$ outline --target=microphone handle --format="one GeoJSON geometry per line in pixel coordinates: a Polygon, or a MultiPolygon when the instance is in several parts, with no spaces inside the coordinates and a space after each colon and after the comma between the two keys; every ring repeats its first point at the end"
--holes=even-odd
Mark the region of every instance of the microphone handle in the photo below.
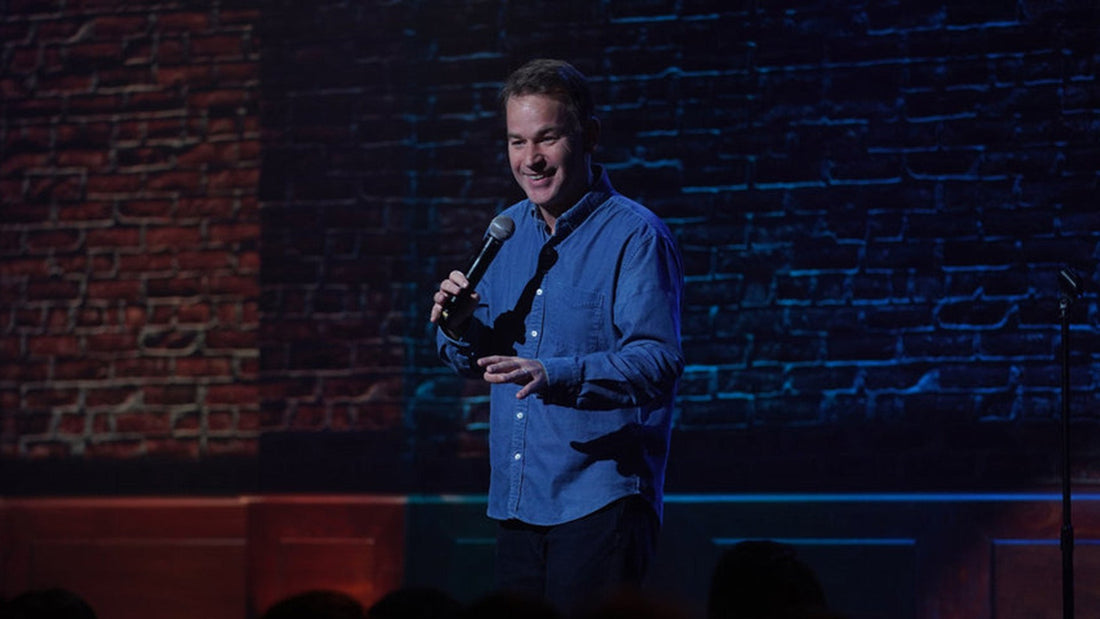
{"type": "Polygon", "coordinates": [[[498,252],[503,242],[499,240],[489,236],[482,250],[476,257],[465,274],[469,284],[468,290],[475,288],[480,281],[492,261],[498,252]]]}
{"type": "Polygon", "coordinates": [[[468,283],[468,287],[464,289],[458,294],[449,298],[444,305],[441,317],[444,322],[448,322],[452,311],[463,301],[469,298],[502,245],[502,241],[490,236],[465,273],[468,283]]]}

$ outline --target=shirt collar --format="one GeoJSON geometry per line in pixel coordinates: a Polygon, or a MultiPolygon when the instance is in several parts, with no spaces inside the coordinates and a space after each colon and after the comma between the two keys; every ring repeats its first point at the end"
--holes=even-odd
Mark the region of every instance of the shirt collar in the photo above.
{"type": "MultiPolygon", "coordinates": [[[[614,192],[604,167],[594,163],[592,167],[594,181],[589,190],[575,205],[571,207],[558,218],[555,225],[555,236],[560,240],[582,224],[600,205],[607,201],[614,192]]],[[[529,212],[531,216],[537,219],[539,223],[545,225],[536,205],[531,202],[529,212]]]]}

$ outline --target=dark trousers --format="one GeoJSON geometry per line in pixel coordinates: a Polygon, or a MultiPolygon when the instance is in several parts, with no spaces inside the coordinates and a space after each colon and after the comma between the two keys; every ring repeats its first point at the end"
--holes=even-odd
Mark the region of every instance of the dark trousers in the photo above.
{"type": "Polygon", "coordinates": [[[584,604],[596,602],[602,596],[619,589],[639,587],[655,551],[659,522],[653,509],[645,500],[635,496],[618,500],[589,515],[567,523],[551,526],[534,526],[514,520],[503,521],[498,525],[496,555],[496,580],[498,589],[546,598],[562,612],[572,612],[584,604]]]}

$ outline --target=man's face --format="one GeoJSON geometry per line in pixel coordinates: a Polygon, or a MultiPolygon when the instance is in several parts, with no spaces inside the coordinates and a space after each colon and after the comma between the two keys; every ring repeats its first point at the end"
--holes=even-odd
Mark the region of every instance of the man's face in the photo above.
{"type": "Polygon", "coordinates": [[[555,217],[560,215],[578,201],[588,190],[590,182],[589,150],[586,146],[584,133],[570,117],[563,102],[552,96],[533,94],[511,97],[506,104],[506,115],[509,161],[515,179],[531,201],[555,217]]]}

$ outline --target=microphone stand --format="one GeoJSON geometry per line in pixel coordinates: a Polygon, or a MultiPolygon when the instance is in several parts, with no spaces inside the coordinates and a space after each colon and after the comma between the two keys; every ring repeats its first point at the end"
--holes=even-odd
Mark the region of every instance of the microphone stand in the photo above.
{"type": "Polygon", "coordinates": [[[1076,275],[1064,267],[1059,273],[1060,291],[1059,302],[1061,326],[1061,393],[1062,445],[1062,505],[1063,519],[1060,538],[1060,547],[1062,555],[1062,603],[1064,619],[1074,619],[1074,595],[1073,562],[1074,534],[1071,519],[1070,427],[1070,381],[1069,338],[1070,334],[1068,310],[1072,302],[1081,292],[1080,283],[1076,275]]]}

